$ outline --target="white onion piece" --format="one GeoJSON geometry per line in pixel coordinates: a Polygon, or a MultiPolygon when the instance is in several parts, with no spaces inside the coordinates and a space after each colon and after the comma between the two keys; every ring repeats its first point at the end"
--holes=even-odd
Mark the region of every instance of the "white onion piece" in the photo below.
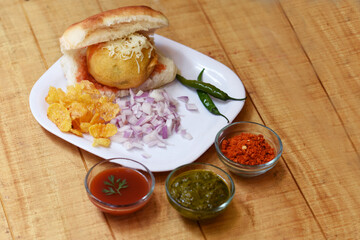
{"type": "Polygon", "coordinates": [[[149,93],[149,97],[154,98],[154,100],[158,102],[163,100],[164,98],[164,96],[162,92],[163,92],[162,89],[154,89],[156,90],[151,90],[149,93]]]}
{"type": "Polygon", "coordinates": [[[143,154],[142,152],[142,156],[145,158],[149,158],[152,156],[148,153],[144,152],[143,154]]]}
{"type": "Polygon", "coordinates": [[[193,103],[190,103],[189,101],[189,97],[187,96],[181,96],[177,97],[177,99],[185,103],[185,106],[188,111],[198,111],[198,110],[197,106],[193,103]]]}
{"type": "Polygon", "coordinates": [[[185,105],[187,110],[192,111],[197,111],[198,109],[196,105],[192,103],[186,103],[185,105]]]}
{"type": "Polygon", "coordinates": [[[189,100],[188,96],[180,96],[178,97],[177,98],[177,99],[185,103],[187,103],[189,100]]]}
{"type": "MultiPolygon", "coordinates": [[[[163,148],[167,145],[166,141],[174,132],[178,132],[180,128],[180,117],[177,111],[177,103],[174,99],[170,97],[164,89],[158,89],[145,92],[141,91],[135,94],[131,89],[129,98],[120,98],[116,99],[116,103],[121,107],[121,114],[111,121],[114,124],[118,126],[118,133],[112,137],[112,140],[123,144],[125,148],[129,150],[135,148],[142,149],[144,145],[151,147],[157,146],[163,148]]],[[[192,139],[191,135],[185,133],[187,139],[192,139]]],[[[197,106],[190,106],[189,109],[193,109],[197,106]]],[[[143,157],[149,157],[147,154],[143,155],[143,157]]],[[[184,95],[184,99],[189,98],[184,95]]]]}
{"type": "Polygon", "coordinates": [[[142,107],[142,110],[145,114],[150,115],[152,111],[152,108],[150,103],[148,102],[144,102],[141,107],[142,107]]]}
{"type": "Polygon", "coordinates": [[[183,128],[180,132],[181,136],[186,139],[191,140],[193,138],[191,134],[189,133],[184,129],[183,128]]]}

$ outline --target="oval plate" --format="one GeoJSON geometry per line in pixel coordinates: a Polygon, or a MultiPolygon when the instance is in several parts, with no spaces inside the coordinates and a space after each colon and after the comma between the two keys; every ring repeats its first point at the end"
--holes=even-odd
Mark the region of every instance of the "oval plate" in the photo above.
{"type": "MultiPolygon", "coordinates": [[[[140,161],[152,171],[157,172],[170,171],[177,167],[194,161],[202,155],[213,143],[216,135],[219,130],[228,123],[223,117],[213,115],[206,110],[200,101],[195,90],[184,86],[176,80],[164,87],[170,96],[176,100],[178,96],[188,96],[191,103],[195,103],[198,107],[198,111],[187,111],[184,103],[179,101],[178,108],[178,112],[181,117],[181,128],[192,134],[193,140],[184,139],[179,133],[173,133],[167,140],[168,145],[164,148],[154,147],[149,148],[145,146],[143,150],[137,149],[127,150],[120,144],[112,141],[110,148],[96,147],[92,147],[92,137],[86,134],[82,137],[78,137],[72,134],[61,132],[47,117],[47,111],[48,105],[45,101],[50,86],[66,90],[66,81],[60,63],[59,59],[55,64],[50,67],[39,79],[34,85],[31,91],[29,99],[32,113],[41,126],[50,132],[63,139],[87,151],[105,159],[117,157],[125,157],[140,161]],[[141,155],[145,152],[152,156],[149,158],[145,158],[141,155]]],[[[203,76],[203,81],[208,82],[220,88],[234,98],[244,98],[246,94],[244,87],[240,79],[231,69],[219,62],[201,53],[183,45],[161,36],[155,34],[154,37],[156,48],[166,56],[173,59],[181,75],[188,79],[196,79],[201,70],[205,68],[203,76]]],[[[220,112],[226,116],[232,122],[244,106],[244,101],[229,101],[225,102],[220,100],[213,99],[220,112]]]]}

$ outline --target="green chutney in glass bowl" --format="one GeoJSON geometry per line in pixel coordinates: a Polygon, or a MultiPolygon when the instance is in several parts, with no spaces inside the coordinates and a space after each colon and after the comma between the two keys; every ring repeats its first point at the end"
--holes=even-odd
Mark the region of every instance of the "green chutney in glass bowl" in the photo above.
{"type": "Polygon", "coordinates": [[[168,200],[173,207],[184,217],[195,220],[200,220],[212,218],[223,212],[227,207],[233,198],[235,191],[234,183],[230,176],[223,170],[211,164],[199,163],[193,163],[191,164],[183,165],[172,171],[167,177],[165,185],[168,200]]]}

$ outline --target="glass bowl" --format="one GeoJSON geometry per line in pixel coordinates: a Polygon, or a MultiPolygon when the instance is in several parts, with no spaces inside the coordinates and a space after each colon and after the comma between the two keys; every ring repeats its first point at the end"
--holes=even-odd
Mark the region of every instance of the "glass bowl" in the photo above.
{"type": "Polygon", "coordinates": [[[92,203],[102,211],[114,215],[123,215],[132,213],[142,208],[150,199],[153,193],[155,184],[155,178],[151,171],[144,165],[134,160],[125,158],[113,158],[111,159],[104,160],[94,165],[88,172],[85,178],[85,187],[89,198],[92,203]],[[116,204],[113,197],[120,197],[120,204],[116,204]],[[119,188],[119,184],[123,184],[122,189],[120,188],[119,193],[115,192],[119,188]],[[100,181],[97,181],[101,175],[104,179],[100,181]],[[115,193],[109,191],[112,187],[115,193]],[[141,194],[138,188],[142,188],[141,194]],[[122,182],[122,181],[127,179],[126,183],[122,182]],[[111,175],[116,178],[111,179],[111,175]],[[123,180],[120,176],[124,176],[123,180]],[[117,185],[110,185],[113,183],[117,185]],[[115,172],[110,175],[114,170],[115,172]],[[104,180],[105,179],[107,183],[106,184],[104,180]],[[117,179],[121,179],[118,182],[117,179]],[[134,197],[137,200],[133,200],[134,197]]]}
{"type": "Polygon", "coordinates": [[[190,219],[196,220],[200,220],[207,219],[217,216],[225,210],[232,200],[235,192],[235,186],[233,181],[230,175],[223,170],[213,165],[204,163],[191,163],[179,167],[175,169],[168,175],[165,183],[165,187],[168,200],[171,205],[175,209],[183,216],[190,219]],[[228,196],[222,200],[225,201],[219,205],[209,209],[205,210],[195,210],[191,208],[181,205],[171,194],[171,188],[174,181],[179,176],[194,170],[202,170],[209,171],[221,178],[226,185],[228,190],[228,196]]]}
{"type": "Polygon", "coordinates": [[[282,141],[278,135],[271,129],[259,123],[242,121],[243,122],[235,122],[228,125],[221,129],[216,136],[215,141],[215,147],[219,158],[226,167],[232,172],[240,176],[247,177],[252,177],[257,176],[263,174],[273,168],[277,163],[282,153],[283,149],[282,141]],[[256,165],[246,165],[235,162],[229,159],[222,153],[221,148],[222,141],[242,133],[249,133],[259,135],[259,134],[263,135],[265,140],[270,146],[274,148],[275,153],[275,157],[267,163],[256,165]]]}

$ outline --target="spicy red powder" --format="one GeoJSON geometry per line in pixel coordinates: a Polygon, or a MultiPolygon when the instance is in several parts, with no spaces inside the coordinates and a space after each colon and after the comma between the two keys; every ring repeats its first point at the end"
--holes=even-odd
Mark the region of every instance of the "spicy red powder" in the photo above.
{"type": "Polygon", "coordinates": [[[269,145],[261,134],[258,135],[249,133],[242,133],[239,135],[237,135],[228,139],[224,139],[221,144],[221,150],[224,155],[229,159],[235,162],[246,165],[257,165],[267,163],[275,157],[275,153],[274,148],[269,145]]]}

